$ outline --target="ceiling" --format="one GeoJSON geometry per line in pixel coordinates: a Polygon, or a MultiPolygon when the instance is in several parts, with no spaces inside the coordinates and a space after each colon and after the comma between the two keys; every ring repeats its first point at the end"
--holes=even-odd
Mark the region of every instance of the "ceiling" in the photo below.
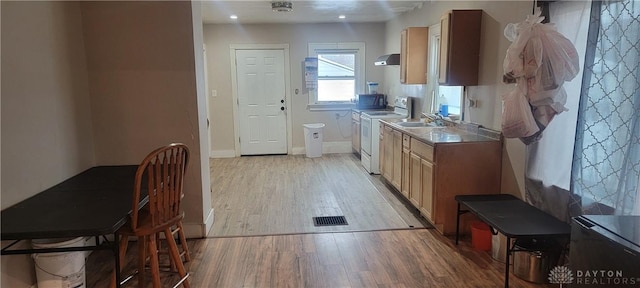
{"type": "Polygon", "coordinates": [[[202,3],[202,16],[204,24],[239,23],[323,23],[348,22],[384,22],[393,18],[402,13],[421,7],[425,0],[413,1],[380,0],[292,0],[293,12],[272,12],[270,0],[254,1],[236,0],[228,1],[205,0],[202,3]],[[230,19],[230,15],[237,15],[238,19],[230,19]],[[345,15],[346,19],[339,19],[338,15],[345,15]]]}

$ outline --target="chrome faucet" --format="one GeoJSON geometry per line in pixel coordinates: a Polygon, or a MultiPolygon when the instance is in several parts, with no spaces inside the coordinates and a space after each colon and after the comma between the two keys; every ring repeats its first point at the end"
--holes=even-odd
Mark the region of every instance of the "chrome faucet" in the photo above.
{"type": "Polygon", "coordinates": [[[435,115],[435,121],[434,121],[437,126],[445,126],[444,122],[444,118],[441,114],[437,113],[433,114],[435,115]]]}
{"type": "Polygon", "coordinates": [[[428,123],[435,122],[433,123],[437,126],[445,126],[444,117],[438,113],[431,114],[427,114],[423,112],[422,111],[421,116],[425,118],[425,122],[428,123]]]}

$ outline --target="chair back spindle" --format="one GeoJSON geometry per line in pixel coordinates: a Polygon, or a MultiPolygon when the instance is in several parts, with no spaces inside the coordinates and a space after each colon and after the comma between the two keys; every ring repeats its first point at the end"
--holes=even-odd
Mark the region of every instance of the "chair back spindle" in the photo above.
{"type": "Polygon", "coordinates": [[[184,177],[189,158],[189,151],[186,145],[178,143],[159,148],[152,152],[143,160],[139,166],[136,176],[134,196],[134,208],[132,212],[132,227],[134,231],[138,228],[138,207],[139,200],[144,196],[144,192],[148,193],[149,201],[147,205],[151,219],[152,226],[157,227],[174,223],[178,219],[182,217],[180,207],[183,191],[184,181],[184,177]],[[147,186],[143,186],[145,181],[147,186]]]}

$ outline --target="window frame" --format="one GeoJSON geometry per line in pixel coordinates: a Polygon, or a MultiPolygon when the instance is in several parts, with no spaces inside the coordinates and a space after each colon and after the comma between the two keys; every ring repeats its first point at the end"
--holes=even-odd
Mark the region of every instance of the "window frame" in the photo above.
{"type": "MultiPolygon", "coordinates": [[[[365,90],[365,42],[342,42],[340,43],[308,43],[308,57],[313,57],[317,58],[318,54],[324,54],[353,53],[355,56],[354,77],[355,75],[355,94],[362,94],[365,90]]],[[[347,110],[353,108],[355,104],[350,101],[318,101],[318,96],[317,89],[310,89],[308,95],[308,106],[310,110],[347,110]]]]}

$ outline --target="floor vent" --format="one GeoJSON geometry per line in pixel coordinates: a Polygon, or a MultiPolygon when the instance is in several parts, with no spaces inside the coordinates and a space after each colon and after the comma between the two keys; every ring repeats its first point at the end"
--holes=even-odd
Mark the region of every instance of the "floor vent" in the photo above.
{"type": "Polygon", "coordinates": [[[345,216],[325,216],[321,217],[313,217],[314,225],[315,226],[333,226],[344,225],[348,225],[345,216]]]}

